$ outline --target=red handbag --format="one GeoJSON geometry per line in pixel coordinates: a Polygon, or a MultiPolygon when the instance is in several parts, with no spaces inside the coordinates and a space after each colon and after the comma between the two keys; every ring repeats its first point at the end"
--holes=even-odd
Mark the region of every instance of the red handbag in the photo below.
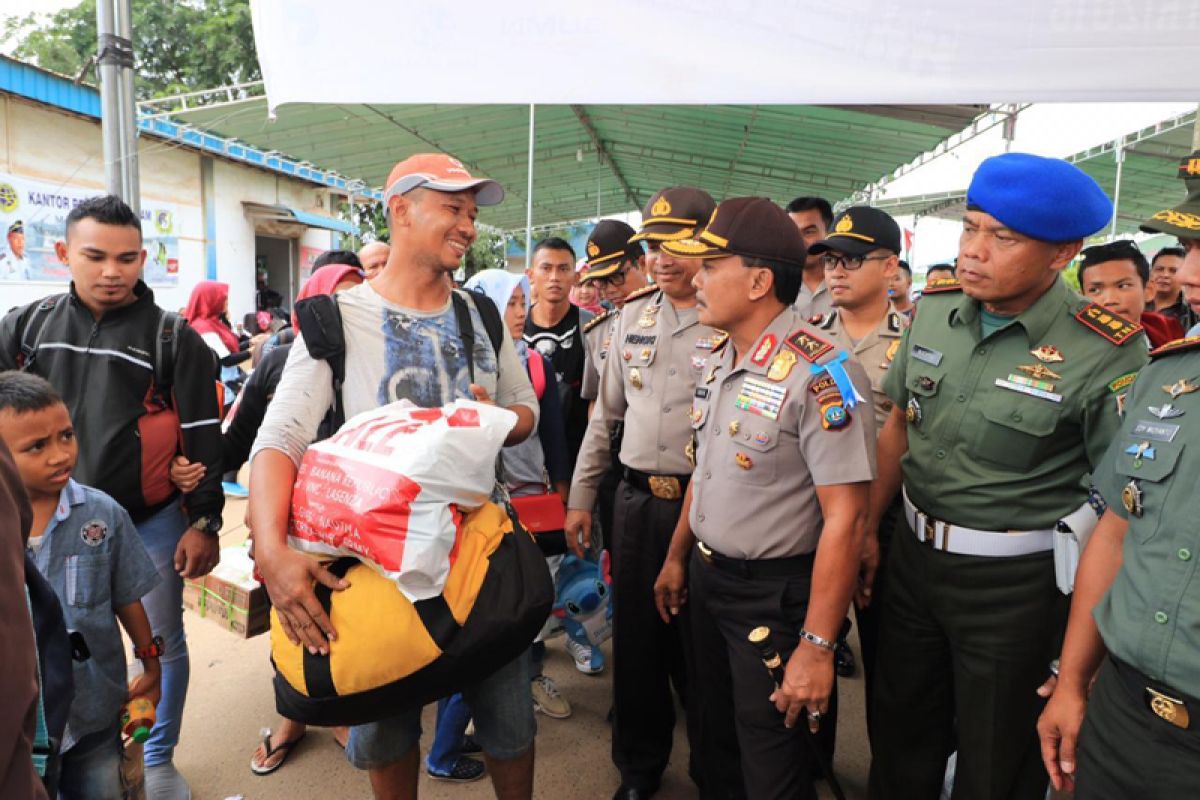
{"type": "Polygon", "coordinates": [[[565,508],[561,497],[556,491],[543,494],[531,495],[511,498],[512,505],[522,526],[535,535],[544,533],[563,532],[565,525],[565,508]]]}

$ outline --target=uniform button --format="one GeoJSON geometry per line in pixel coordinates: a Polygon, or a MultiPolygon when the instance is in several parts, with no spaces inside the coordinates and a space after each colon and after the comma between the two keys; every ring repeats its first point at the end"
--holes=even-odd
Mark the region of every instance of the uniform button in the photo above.
{"type": "Polygon", "coordinates": [[[980,347],[976,349],[975,354],[979,356],[983,356],[987,354],[987,347],[980,347]]]}
{"type": "Polygon", "coordinates": [[[698,520],[702,522],[705,521],[705,515],[702,513],[698,515],[698,520]]]}
{"type": "Polygon", "coordinates": [[[664,452],[668,449],[664,445],[660,445],[659,444],[658,449],[660,452],[664,452]]]}
{"type": "Polygon", "coordinates": [[[1191,551],[1187,548],[1181,548],[1177,554],[1180,560],[1185,561],[1190,560],[1191,556],[1191,551]]]}
{"type": "Polygon", "coordinates": [[[669,375],[673,376],[676,374],[676,370],[673,368],[672,367],[669,371],[669,375]]]}
{"type": "Polygon", "coordinates": [[[965,394],[959,394],[955,397],[958,402],[965,402],[967,398],[965,394]]]}
{"type": "Polygon", "coordinates": [[[711,472],[707,471],[704,474],[704,478],[707,479],[711,479],[711,472]]]}
{"type": "Polygon", "coordinates": [[[670,413],[672,407],[666,406],[662,409],[664,413],[670,413]]]}
{"type": "Polygon", "coordinates": [[[1022,416],[1020,412],[1014,411],[1011,415],[1011,419],[1018,422],[1022,421],[1022,416]]]}
{"type": "Polygon", "coordinates": [[[1168,616],[1165,612],[1159,611],[1154,614],[1155,621],[1160,624],[1166,624],[1168,621],[1168,616]]]}
{"type": "Polygon", "coordinates": [[[946,452],[942,449],[938,449],[935,453],[935,457],[939,459],[944,459],[946,456],[946,452]]]}

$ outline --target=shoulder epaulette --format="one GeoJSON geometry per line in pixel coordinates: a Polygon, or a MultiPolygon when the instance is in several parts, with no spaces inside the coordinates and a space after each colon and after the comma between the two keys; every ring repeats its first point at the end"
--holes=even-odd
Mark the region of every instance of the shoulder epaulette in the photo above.
{"type": "Polygon", "coordinates": [[[797,352],[800,356],[811,363],[816,363],[819,358],[835,349],[833,344],[815,335],[803,330],[798,330],[788,336],[785,341],[786,345],[797,352]]]}
{"type": "Polygon", "coordinates": [[[583,326],[583,332],[585,333],[589,332],[605,321],[611,319],[620,312],[615,309],[610,309],[596,316],[583,326]]]}
{"type": "Polygon", "coordinates": [[[643,288],[635,291],[626,296],[625,303],[647,296],[659,290],[658,286],[654,284],[650,284],[643,288]]]}
{"type": "Polygon", "coordinates": [[[1152,360],[1160,357],[1177,353],[1200,349],[1200,336],[1188,336],[1183,338],[1172,340],[1155,349],[1150,352],[1150,356],[1152,360]]]}
{"type": "Polygon", "coordinates": [[[728,342],[730,337],[728,333],[723,331],[717,331],[714,343],[711,352],[716,353],[720,351],[728,342]]]}
{"type": "Polygon", "coordinates": [[[1117,345],[1123,344],[1142,330],[1141,324],[1129,320],[1094,303],[1090,303],[1074,315],[1075,319],[1091,330],[1110,342],[1117,345]]]}
{"type": "Polygon", "coordinates": [[[958,280],[953,278],[939,279],[926,284],[922,291],[922,295],[955,292],[960,292],[962,288],[958,280]]]}

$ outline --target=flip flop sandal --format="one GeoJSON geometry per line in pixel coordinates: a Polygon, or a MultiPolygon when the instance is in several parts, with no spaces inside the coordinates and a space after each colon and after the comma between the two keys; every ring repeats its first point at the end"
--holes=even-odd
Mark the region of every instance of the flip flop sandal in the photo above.
{"type": "Polygon", "coordinates": [[[282,743],[272,748],[271,739],[271,729],[264,729],[263,745],[266,751],[265,757],[261,763],[256,764],[253,755],[250,762],[250,768],[253,773],[260,776],[265,776],[270,774],[282,767],[290,755],[294,747],[300,743],[306,736],[306,732],[295,739],[282,743]],[[282,757],[270,767],[261,766],[278,753],[283,753],[282,757]]]}

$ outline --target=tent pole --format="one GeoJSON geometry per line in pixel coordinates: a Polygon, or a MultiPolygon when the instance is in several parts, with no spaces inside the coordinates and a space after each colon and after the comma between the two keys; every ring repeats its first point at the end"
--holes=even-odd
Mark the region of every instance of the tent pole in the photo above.
{"type": "Polygon", "coordinates": [[[1125,156],[1122,140],[1118,140],[1114,152],[1117,166],[1115,179],[1113,203],[1113,217],[1108,239],[1111,243],[1116,237],[1119,213],[1119,207],[1123,167],[1125,156]]]}
{"type": "Polygon", "coordinates": [[[125,59],[118,66],[118,85],[120,112],[121,172],[124,200],[136,213],[140,213],[140,185],[136,112],[136,99],[134,85],[132,36],[132,16],[130,0],[115,0],[115,19],[116,33],[125,51],[125,59]]]}
{"type": "Polygon", "coordinates": [[[1196,115],[1196,120],[1193,125],[1192,150],[1200,150],[1200,105],[1198,105],[1196,115]]]}
{"type": "Polygon", "coordinates": [[[528,155],[527,188],[526,251],[525,264],[527,271],[532,265],[532,245],[533,181],[535,134],[535,105],[531,103],[529,107],[529,134],[528,155]]]}

